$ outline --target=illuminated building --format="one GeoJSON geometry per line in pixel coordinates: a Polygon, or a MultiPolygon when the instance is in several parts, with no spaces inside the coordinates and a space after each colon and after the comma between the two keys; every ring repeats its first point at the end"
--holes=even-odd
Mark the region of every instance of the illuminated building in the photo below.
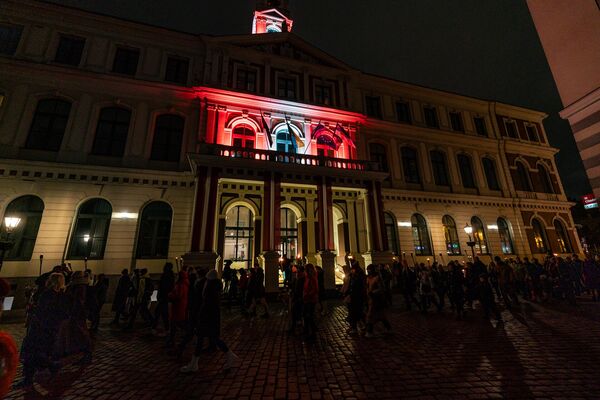
{"type": "Polygon", "coordinates": [[[0,3],[0,91],[3,99],[0,111],[0,213],[21,216],[24,222],[13,234],[17,246],[7,255],[2,274],[24,283],[39,274],[39,256],[43,255],[43,271],[63,261],[115,277],[122,268],[147,268],[158,274],[165,262],[182,256],[187,264],[222,267],[223,259],[235,259],[235,267],[249,267],[257,257],[265,269],[267,291],[277,290],[278,260],[282,252],[291,258],[301,256],[324,267],[326,287],[334,287],[334,268],[349,254],[363,265],[373,262],[391,262],[394,253],[410,263],[468,258],[464,225],[472,225],[477,250],[486,262],[494,255],[526,255],[559,252],[559,238],[566,253],[580,249],[554,159],[557,150],[548,145],[542,122],[546,114],[514,106],[458,95],[362,73],[291,34],[292,20],[271,1],[252,16],[255,34],[213,37],[188,34],[45,3],[9,0],[0,3]]]}

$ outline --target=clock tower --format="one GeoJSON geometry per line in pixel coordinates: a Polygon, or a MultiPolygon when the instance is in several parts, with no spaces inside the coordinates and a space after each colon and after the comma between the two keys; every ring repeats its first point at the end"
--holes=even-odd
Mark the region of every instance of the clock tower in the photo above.
{"type": "Polygon", "coordinates": [[[287,9],[287,0],[258,0],[254,13],[252,27],[252,33],[255,34],[291,32],[293,23],[293,20],[289,18],[289,12],[287,9]]]}

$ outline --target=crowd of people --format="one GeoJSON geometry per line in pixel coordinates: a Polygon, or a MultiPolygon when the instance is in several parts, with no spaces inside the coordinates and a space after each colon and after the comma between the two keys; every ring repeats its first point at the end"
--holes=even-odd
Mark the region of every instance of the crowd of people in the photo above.
{"type": "MultiPolygon", "coordinates": [[[[338,291],[347,307],[348,334],[373,338],[377,324],[382,324],[384,334],[393,331],[386,312],[394,301],[394,293],[400,294],[408,311],[415,309],[425,314],[432,310],[441,313],[449,309],[459,320],[478,303],[482,316],[502,322],[500,304],[509,309],[518,307],[523,299],[534,302],[550,302],[561,301],[575,306],[577,296],[587,292],[594,301],[600,301],[600,261],[588,255],[584,261],[575,254],[571,257],[547,257],[542,264],[537,259],[496,257],[487,265],[477,256],[470,262],[451,261],[445,265],[437,262],[410,265],[406,259],[397,259],[390,265],[368,265],[365,271],[354,259],[348,258],[344,270],[344,283],[338,291]]],[[[220,277],[215,269],[182,267],[175,272],[172,263],[166,263],[159,279],[152,279],[146,269],[123,270],[114,290],[111,327],[127,331],[133,329],[139,316],[143,323],[155,336],[164,338],[166,346],[178,357],[182,356],[187,346],[196,338],[196,346],[190,361],[180,369],[182,373],[196,372],[202,352],[220,349],[225,355],[225,369],[232,369],[238,358],[221,338],[221,301],[229,308],[236,305],[246,317],[254,318],[262,308],[261,318],[270,317],[264,284],[264,271],[259,267],[235,269],[231,261],[226,261],[220,277]]],[[[17,386],[30,387],[37,371],[47,370],[54,376],[68,362],[84,365],[92,361],[94,333],[98,328],[103,307],[107,300],[109,281],[103,274],[93,275],[91,270],[75,271],[63,263],[36,279],[36,289],[31,296],[26,322],[27,328],[20,355],[23,366],[23,379],[17,386]]],[[[305,342],[315,342],[317,335],[317,314],[325,315],[325,294],[323,269],[310,263],[282,258],[280,265],[284,278],[280,297],[287,307],[289,321],[288,334],[296,334],[300,327],[305,342]]]]}

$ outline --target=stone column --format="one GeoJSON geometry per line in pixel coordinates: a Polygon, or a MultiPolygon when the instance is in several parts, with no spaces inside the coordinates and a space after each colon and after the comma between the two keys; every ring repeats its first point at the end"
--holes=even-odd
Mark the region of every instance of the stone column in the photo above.
{"type": "Polygon", "coordinates": [[[335,253],[331,251],[327,250],[323,250],[318,252],[316,256],[317,264],[323,268],[324,278],[324,289],[329,290],[335,289],[335,253]]]}
{"type": "Polygon", "coordinates": [[[321,177],[317,188],[318,202],[318,218],[320,231],[319,238],[319,250],[330,250],[334,249],[333,237],[333,229],[332,190],[331,181],[327,178],[321,177]]]}
{"type": "Polygon", "coordinates": [[[381,189],[381,183],[373,181],[369,183],[367,195],[369,229],[370,237],[369,250],[363,254],[365,265],[385,263],[391,263],[393,259],[393,254],[389,251],[388,246],[387,234],[383,224],[384,219],[383,210],[383,203],[381,189]]]}
{"type": "Polygon", "coordinates": [[[265,277],[265,288],[267,292],[274,292],[278,291],[279,266],[279,255],[277,248],[280,242],[280,194],[281,178],[279,173],[269,172],[264,175],[263,228],[262,236],[263,250],[261,257],[263,261],[265,277]]]}

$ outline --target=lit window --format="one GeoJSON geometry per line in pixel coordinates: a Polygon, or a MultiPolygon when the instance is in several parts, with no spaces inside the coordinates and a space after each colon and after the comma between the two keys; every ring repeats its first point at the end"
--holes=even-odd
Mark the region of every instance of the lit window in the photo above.
{"type": "Polygon", "coordinates": [[[501,249],[503,254],[507,255],[514,254],[514,250],[512,240],[508,223],[504,218],[498,218],[497,221],[498,230],[500,238],[501,249]]]}
{"type": "Polygon", "coordinates": [[[280,213],[280,254],[291,259],[295,258],[298,252],[298,225],[297,220],[298,218],[292,210],[288,208],[281,208],[280,213]]]}
{"type": "Polygon", "coordinates": [[[88,200],[79,207],[75,224],[71,236],[68,254],[68,259],[103,259],[109,228],[112,212],[112,208],[108,201],[98,198],[88,200]]]}
{"type": "Polygon", "coordinates": [[[384,222],[385,228],[388,244],[388,250],[395,254],[399,254],[400,250],[398,243],[397,232],[397,226],[396,221],[393,215],[388,212],[384,212],[384,222]]]}
{"type": "Polygon", "coordinates": [[[446,251],[448,255],[460,255],[461,251],[458,234],[455,222],[453,218],[446,214],[442,219],[443,226],[444,230],[444,234],[446,246],[446,251]]]}
{"type": "Polygon", "coordinates": [[[532,249],[534,253],[545,254],[549,252],[548,241],[546,231],[542,223],[536,218],[532,220],[532,225],[534,244],[534,249],[532,249]]]}
{"type": "Polygon", "coordinates": [[[554,226],[556,234],[559,247],[560,253],[572,253],[572,248],[570,239],[566,229],[563,223],[557,219],[554,222],[554,226]]]}
{"type": "Polygon", "coordinates": [[[423,216],[419,214],[413,214],[411,219],[413,242],[416,255],[421,256],[431,255],[432,251],[427,224],[423,216]]]}
{"type": "Polygon", "coordinates": [[[237,263],[241,263],[240,267],[249,268],[252,266],[252,262],[254,231],[253,214],[251,210],[244,206],[235,206],[228,211],[226,215],[226,220],[224,244],[224,260],[230,260],[237,263]]]}
{"type": "MultiPolygon", "coordinates": [[[[6,252],[5,259],[9,261],[30,261],[33,252],[44,208],[44,203],[39,197],[31,195],[25,195],[17,198],[10,202],[5,210],[4,217],[10,216],[20,218],[20,222],[16,228],[12,231],[10,239],[13,244],[12,248],[6,252]]],[[[0,236],[4,237],[6,235],[5,226],[2,222],[0,232],[0,236]]]]}
{"type": "Polygon", "coordinates": [[[246,125],[239,125],[232,131],[232,145],[235,147],[251,149],[255,148],[255,133],[253,129],[246,125]]]}
{"type": "Polygon", "coordinates": [[[473,236],[473,240],[475,243],[475,249],[478,254],[488,254],[488,246],[483,224],[478,217],[472,217],[471,220],[472,231],[473,236]]]}

